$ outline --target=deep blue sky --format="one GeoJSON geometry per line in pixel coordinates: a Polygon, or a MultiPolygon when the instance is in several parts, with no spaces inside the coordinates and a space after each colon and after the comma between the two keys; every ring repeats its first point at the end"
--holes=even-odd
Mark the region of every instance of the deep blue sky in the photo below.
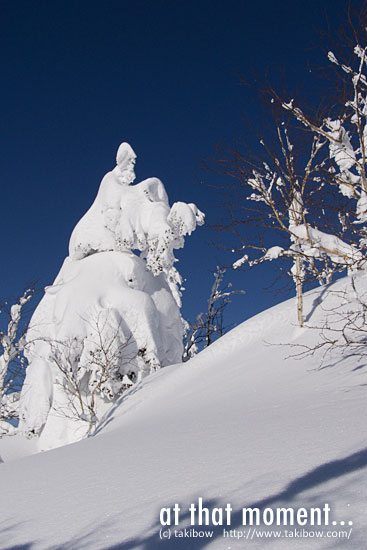
{"type": "MultiPolygon", "coordinates": [[[[325,9],[332,27],[342,21],[346,0],[270,1],[225,0],[166,1],[21,1],[1,1],[0,40],[1,72],[1,254],[1,297],[10,296],[20,292],[28,281],[39,279],[43,285],[51,283],[67,253],[68,242],[72,229],[94,200],[102,176],[113,167],[117,147],[122,140],[130,142],[137,154],[137,180],[156,175],[164,182],[171,201],[182,200],[196,203],[207,215],[208,222],[215,222],[220,199],[208,187],[196,185],[201,180],[210,183],[215,176],[200,169],[200,159],[211,156],[214,144],[220,139],[228,141],[241,134],[244,116],[256,127],[258,115],[249,89],[239,86],[238,72],[249,74],[253,70],[261,76],[269,69],[284,68],[289,79],[311,90],[305,69],[308,63],[323,64],[323,52],[310,47],[319,41],[318,31],[325,29],[325,9]]],[[[180,270],[187,279],[183,313],[189,318],[203,308],[211,282],[209,271],[219,262],[229,263],[223,253],[207,245],[215,237],[209,230],[199,229],[186,243],[185,251],[178,252],[180,270]]],[[[238,322],[280,299],[262,290],[269,273],[255,271],[234,278],[236,286],[247,290],[247,296],[239,298],[230,315],[238,322]]]]}

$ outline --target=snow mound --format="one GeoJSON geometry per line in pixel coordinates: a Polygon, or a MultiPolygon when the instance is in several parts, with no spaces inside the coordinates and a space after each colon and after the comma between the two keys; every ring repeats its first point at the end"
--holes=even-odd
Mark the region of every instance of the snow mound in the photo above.
{"type": "MultiPolygon", "coordinates": [[[[25,545],[32,550],[60,549],[87,550],[137,549],[142,550],[207,548],[213,550],[244,548],[244,540],[223,536],[223,527],[195,527],[212,532],[208,537],[160,540],[160,508],[179,504],[181,512],[178,530],[190,527],[188,507],[202,496],[205,507],[232,505],[231,526],[225,529],[247,532],[241,521],[243,507],[286,507],[303,508],[331,506],[330,521],[337,521],[337,526],[306,528],[307,533],[317,529],[323,536],[285,537],[285,527],[280,527],[281,535],[264,539],[255,534],[249,544],[255,548],[277,550],[325,550],[343,548],[359,550],[364,547],[366,527],[366,479],[367,453],[365,449],[365,361],[363,357],[325,356],[320,370],[322,354],[297,358],[300,345],[314,346],[319,340],[320,329],[297,327],[295,300],[293,299],[260,314],[240,325],[187,363],[168,367],[146,378],[126,394],[105,417],[98,434],[76,444],[0,465],[2,518],[0,547],[25,545]],[[326,534],[352,529],[349,540],[326,534]]],[[[309,293],[305,297],[306,325],[320,327],[344,297],[352,303],[354,291],[348,278],[309,293]]],[[[359,288],[367,291],[367,276],[358,279],[359,288]]],[[[279,529],[261,526],[258,531],[279,529]]]]}

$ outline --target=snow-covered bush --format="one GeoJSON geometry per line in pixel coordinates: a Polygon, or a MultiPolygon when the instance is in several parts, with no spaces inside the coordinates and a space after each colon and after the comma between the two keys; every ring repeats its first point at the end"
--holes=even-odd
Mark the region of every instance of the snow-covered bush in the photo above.
{"type": "Polygon", "coordinates": [[[27,335],[28,346],[26,352],[29,363],[21,397],[21,427],[29,436],[41,434],[41,448],[49,448],[79,439],[92,431],[103,414],[131,383],[163,366],[181,361],[183,349],[183,324],[180,313],[181,297],[180,287],[181,277],[175,267],[174,250],[183,246],[185,237],[204,221],[204,216],[194,204],[176,203],[170,207],[164,186],[158,178],[150,178],[132,186],[136,156],[129,144],[123,142],[118,149],[116,167],[104,176],[94,203],[75,228],[70,238],[69,253],[53,285],[45,289],[45,294],[33,316],[27,335]]]}

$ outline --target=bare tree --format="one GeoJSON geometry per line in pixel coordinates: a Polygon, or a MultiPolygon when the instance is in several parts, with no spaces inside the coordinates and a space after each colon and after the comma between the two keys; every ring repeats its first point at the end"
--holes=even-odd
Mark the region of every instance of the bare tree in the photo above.
{"type": "Polygon", "coordinates": [[[184,361],[195,355],[201,346],[206,347],[210,345],[213,341],[223,335],[227,328],[224,323],[224,310],[232,300],[233,295],[245,294],[245,290],[232,290],[232,283],[229,283],[222,288],[221,287],[226,270],[224,268],[217,266],[217,270],[214,274],[214,280],[208,300],[208,308],[206,312],[198,314],[194,323],[186,327],[186,335],[184,345],[184,353],[183,357],[184,361]]]}

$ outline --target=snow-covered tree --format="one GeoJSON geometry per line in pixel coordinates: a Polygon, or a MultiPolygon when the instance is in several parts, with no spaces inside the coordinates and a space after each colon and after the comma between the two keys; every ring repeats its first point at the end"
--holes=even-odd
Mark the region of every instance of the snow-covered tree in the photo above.
{"type": "Polygon", "coordinates": [[[230,216],[223,225],[239,238],[240,246],[231,246],[233,252],[237,252],[241,255],[233,264],[234,269],[256,266],[264,262],[276,260],[280,258],[288,261],[288,271],[295,284],[297,297],[298,322],[302,327],[303,321],[302,287],[305,280],[318,280],[322,282],[327,279],[332,268],[328,264],[326,256],[321,254],[316,261],[312,250],[306,251],[301,245],[301,236],[310,243],[309,234],[304,235],[300,230],[306,225],[311,206],[319,187],[318,179],[323,159],[321,152],[327,142],[317,137],[301,144],[297,143],[297,136],[288,127],[287,120],[275,120],[275,137],[271,146],[262,138],[260,142],[262,152],[255,158],[249,159],[247,150],[242,153],[237,147],[220,159],[220,171],[232,177],[237,182],[230,187],[228,206],[230,216]]]}
{"type": "MultiPolygon", "coordinates": [[[[354,208],[348,212],[349,217],[353,218],[348,230],[358,237],[357,247],[360,253],[351,254],[351,250],[346,250],[337,246],[336,255],[345,256],[346,261],[352,264],[361,259],[361,253],[366,247],[367,197],[367,72],[367,46],[363,46],[358,43],[354,49],[354,66],[347,65],[337,59],[333,52],[328,53],[329,61],[336,66],[347,76],[346,81],[349,96],[335,115],[332,111],[320,121],[315,121],[292,101],[282,103],[283,107],[288,111],[315,136],[327,142],[329,151],[329,163],[325,166],[324,177],[327,183],[336,187],[343,196],[350,200],[354,208]]],[[[341,223],[347,223],[344,218],[341,223]]]]}
{"type": "MultiPolygon", "coordinates": [[[[325,234],[310,224],[302,224],[296,231],[302,251],[306,254],[314,253],[315,258],[325,254],[333,262],[344,266],[351,272],[365,267],[367,243],[367,110],[367,47],[365,39],[364,45],[358,42],[353,49],[354,57],[351,64],[345,63],[337,58],[331,50],[328,54],[329,61],[342,72],[345,90],[342,104],[333,109],[321,120],[314,120],[292,101],[282,103],[283,108],[288,112],[317,139],[327,143],[329,156],[324,161],[320,182],[328,188],[336,188],[344,199],[344,208],[338,212],[340,238],[336,235],[325,234]]],[[[356,40],[358,35],[354,33],[356,40]]]]}
{"type": "Polygon", "coordinates": [[[1,313],[7,314],[6,330],[0,332],[0,436],[12,431],[12,426],[7,421],[18,417],[19,394],[24,376],[25,372],[26,362],[23,354],[26,343],[25,334],[26,326],[22,326],[22,315],[24,312],[24,308],[31,300],[36,289],[32,287],[29,289],[25,290],[22,296],[12,305],[8,309],[4,303],[1,313]]]}
{"type": "Polygon", "coordinates": [[[354,48],[354,63],[340,61],[332,51],[328,53],[329,62],[343,74],[343,96],[320,117],[317,108],[304,110],[293,100],[285,100],[272,89],[268,90],[275,128],[274,139],[268,136],[259,140],[263,150],[250,157],[249,151],[235,147],[217,160],[218,171],[232,177],[237,182],[230,186],[229,218],[223,225],[239,238],[241,244],[232,250],[241,254],[232,266],[236,269],[280,258],[293,263],[287,271],[295,283],[299,325],[303,326],[303,303],[302,294],[305,281],[317,281],[321,284],[329,283],[337,272],[351,272],[364,268],[367,245],[367,73],[367,46],[357,42],[354,48]]]}
{"type": "Polygon", "coordinates": [[[21,428],[29,435],[40,435],[41,448],[50,448],[70,442],[86,435],[127,386],[163,366],[181,361],[183,349],[183,325],[180,313],[181,299],[181,277],[175,266],[174,250],[183,247],[184,237],[204,222],[204,216],[195,205],[178,202],[170,207],[164,186],[158,178],[150,178],[132,186],[136,156],[129,144],[123,142],[118,149],[115,168],[103,177],[95,202],[76,226],[70,238],[69,253],[53,285],[45,289],[45,294],[33,316],[26,336],[28,344],[26,351],[29,365],[21,397],[21,428]]]}

